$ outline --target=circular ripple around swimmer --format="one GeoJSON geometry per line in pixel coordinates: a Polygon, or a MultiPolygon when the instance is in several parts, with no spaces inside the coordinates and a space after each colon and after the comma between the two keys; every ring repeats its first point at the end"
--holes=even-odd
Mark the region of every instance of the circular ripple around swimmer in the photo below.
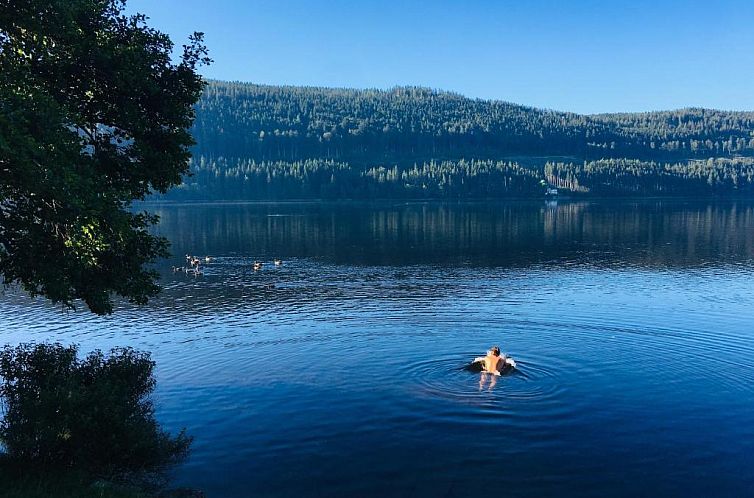
{"type": "Polygon", "coordinates": [[[508,370],[497,378],[468,369],[468,361],[475,356],[471,354],[463,354],[410,363],[406,368],[405,375],[412,383],[412,392],[421,397],[427,396],[450,401],[460,404],[466,404],[486,408],[492,407],[500,401],[519,401],[531,404],[538,403],[559,403],[564,394],[564,386],[560,383],[556,365],[548,366],[532,359],[517,361],[517,368],[508,370]]]}

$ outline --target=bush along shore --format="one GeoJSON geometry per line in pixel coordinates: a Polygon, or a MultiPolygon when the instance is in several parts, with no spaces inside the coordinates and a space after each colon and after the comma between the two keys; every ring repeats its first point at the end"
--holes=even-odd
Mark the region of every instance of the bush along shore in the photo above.
{"type": "Polygon", "coordinates": [[[3,418],[0,422],[0,479],[5,497],[198,497],[203,495],[200,491],[188,489],[167,489],[167,471],[187,457],[193,439],[182,430],[176,435],[168,434],[157,422],[151,397],[156,385],[153,362],[149,354],[128,348],[117,348],[106,354],[97,350],[81,358],[77,346],[44,343],[6,346],[0,352],[0,400],[3,418]]]}

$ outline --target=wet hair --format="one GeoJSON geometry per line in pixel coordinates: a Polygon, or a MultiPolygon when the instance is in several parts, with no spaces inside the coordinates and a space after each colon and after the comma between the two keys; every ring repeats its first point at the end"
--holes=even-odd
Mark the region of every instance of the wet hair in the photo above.
{"type": "Polygon", "coordinates": [[[497,346],[493,346],[490,348],[490,352],[494,355],[496,356],[500,356],[500,348],[497,346]]]}

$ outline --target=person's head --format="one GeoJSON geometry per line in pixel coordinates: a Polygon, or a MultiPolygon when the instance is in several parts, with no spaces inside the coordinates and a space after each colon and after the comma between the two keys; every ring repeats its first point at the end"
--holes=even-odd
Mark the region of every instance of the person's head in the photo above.
{"type": "Polygon", "coordinates": [[[500,356],[500,349],[498,346],[494,346],[490,348],[489,353],[495,356],[500,356]]]}

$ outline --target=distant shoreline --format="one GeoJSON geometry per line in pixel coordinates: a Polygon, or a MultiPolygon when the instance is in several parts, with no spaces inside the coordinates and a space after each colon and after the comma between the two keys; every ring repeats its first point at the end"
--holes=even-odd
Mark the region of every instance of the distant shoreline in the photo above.
{"type": "Polygon", "coordinates": [[[317,205],[330,204],[471,204],[537,203],[555,203],[559,202],[570,203],[606,202],[615,203],[648,201],[727,202],[754,201],[754,196],[748,195],[732,196],[613,196],[561,196],[557,198],[541,198],[519,197],[502,199],[498,198],[470,198],[462,199],[418,198],[396,199],[386,198],[364,199],[329,199],[325,198],[317,199],[249,200],[240,199],[236,200],[231,199],[219,200],[145,200],[136,202],[132,205],[212,205],[216,206],[227,205],[261,205],[284,204],[296,205],[307,204],[317,205]]]}

